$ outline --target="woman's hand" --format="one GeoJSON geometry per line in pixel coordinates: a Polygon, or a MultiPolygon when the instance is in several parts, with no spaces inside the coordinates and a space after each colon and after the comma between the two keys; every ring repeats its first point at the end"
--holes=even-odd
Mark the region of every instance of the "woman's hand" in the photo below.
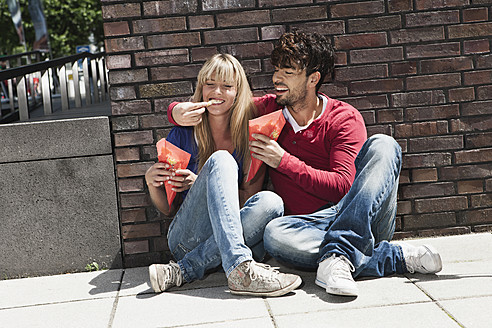
{"type": "Polygon", "coordinates": [[[189,102],[184,102],[182,103],[177,103],[172,110],[172,116],[176,123],[182,126],[194,126],[198,124],[202,121],[202,114],[206,111],[206,106],[210,104],[207,102],[201,102],[197,103],[189,102]]]}
{"type": "Polygon", "coordinates": [[[187,169],[179,169],[174,172],[167,182],[173,186],[172,190],[177,192],[181,192],[190,189],[197,177],[198,176],[191,171],[187,169]]]}
{"type": "Polygon", "coordinates": [[[171,169],[170,171],[171,166],[166,163],[157,162],[153,165],[146,171],[145,178],[148,186],[151,186],[157,188],[163,185],[174,173],[171,169]]]}

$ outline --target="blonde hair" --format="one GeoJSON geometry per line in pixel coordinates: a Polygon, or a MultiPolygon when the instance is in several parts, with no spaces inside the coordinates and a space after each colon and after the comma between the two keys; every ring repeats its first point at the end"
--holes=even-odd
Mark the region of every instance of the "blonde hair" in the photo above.
{"type": "MultiPolygon", "coordinates": [[[[206,61],[198,75],[196,89],[193,98],[194,103],[204,101],[203,96],[203,85],[215,74],[215,81],[224,81],[236,87],[237,93],[234,102],[229,111],[232,142],[238,158],[243,160],[244,167],[247,167],[250,160],[249,147],[248,120],[252,118],[253,113],[256,109],[252,100],[252,93],[244,71],[238,60],[233,56],[226,54],[216,54],[206,61]]],[[[213,140],[209,124],[207,112],[206,111],[200,124],[194,127],[194,132],[198,142],[198,167],[200,171],[206,161],[212,154],[216,150],[216,146],[213,140]]]]}

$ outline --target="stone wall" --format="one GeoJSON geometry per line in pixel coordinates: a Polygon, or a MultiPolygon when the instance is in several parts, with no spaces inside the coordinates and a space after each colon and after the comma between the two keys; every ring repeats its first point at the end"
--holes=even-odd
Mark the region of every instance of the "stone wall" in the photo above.
{"type": "Polygon", "coordinates": [[[170,101],[187,99],[192,93],[196,75],[206,58],[219,51],[235,55],[245,67],[256,96],[271,91],[272,67],[268,59],[275,40],[284,32],[294,30],[322,33],[330,37],[337,51],[336,80],[325,84],[321,90],[330,96],[347,101],[361,112],[367,125],[368,134],[383,133],[394,136],[404,149],[403,169],[400,182],[397,237],[439,234],[449,234],[488,230],[492,227],[492,109],[491,0],[459,0],[447,1],[425,0],[347,1],[290,0],[238,0],[136,1],[101,0],[102,4],[113,118],[114,154],[116,158],[124,253],[127,266],[142,265],[157,261],[167,261],[169,255],[165,236],[170,220],[156,212],[148,199],[143,175],[156,158],[154,144],[170,130],[165,111],[170,101]]]}

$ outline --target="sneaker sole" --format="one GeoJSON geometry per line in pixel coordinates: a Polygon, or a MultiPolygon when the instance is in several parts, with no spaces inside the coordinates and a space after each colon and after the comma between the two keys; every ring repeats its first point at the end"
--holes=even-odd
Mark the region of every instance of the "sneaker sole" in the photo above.
{"type": "Polygon", "coordinates": [[[439,254],[435,248],[433,246],[429,245],[421,245],[425,248],[432,254],[432,258],[436,268],[435,270],[429,270],[425,269],[430,273],[437,273],[441,271],[442,269],[442,260],[439,254]]]}
{"type": "Polygon", "coordinates": [[[328,287],[326,283],[323,281],[316,278],[315,283],[315,284],[324,289],[327,293],[340,296],[358,296],[358,290],[344,290],[336,288],[328,287]]]}
{"type": "Polygon", "coordinates": [[[302,281],[301,277],[297,277],[297,279],[291,284],[281,289],[269,292],[263,292],[243,291],[239,291],[230,289],[231,294],[237,295],[248,296],[256,296],[275,297],[282,296],[294,290],[301,285],[302,281]]]}
{"type": "Polygon", "coordinates": [[[159,287],[157,279],[157,267],[154,263],[153,265],[149,266],[149,274],[151,286],[155,293],[159,293],[162,292],[160,288],[159,287]]]}

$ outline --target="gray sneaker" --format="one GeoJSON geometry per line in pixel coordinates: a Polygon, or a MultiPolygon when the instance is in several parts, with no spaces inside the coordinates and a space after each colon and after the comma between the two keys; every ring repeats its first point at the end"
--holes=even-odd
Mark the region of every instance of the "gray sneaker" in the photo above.
{"type": "Polygon", "coordinates": [[[431,274],[436,273],[442,270],[442,261],[440,255],[437,250],[433,247],[429,245],[424,245],[417,247],[404,242],[395,243],[401,247],[407,270],[410,274],[415,272],[425,274],[431,274]]]}
{"type": "Polygon", "coordinates": [[[181,286],[183,282],[183,277],[180,268],[178,264],[172,261],[168,264],[154,264],[149,267],[149,273],[151,285],[155,293],[157,293],[165,291],[174,286],[181,286]]]}
{"type": "Polygon", "coordinates": [[[281,273],[268,265],[251,261],[245,261],[236,267],[231,273],[228,278],[228,286],[232,294],[258,296],[267,296],[271,297],[284,295],[294,290],[302,283],[302,279],[298,276],[293,274],[287,274],[281,273]]]}

